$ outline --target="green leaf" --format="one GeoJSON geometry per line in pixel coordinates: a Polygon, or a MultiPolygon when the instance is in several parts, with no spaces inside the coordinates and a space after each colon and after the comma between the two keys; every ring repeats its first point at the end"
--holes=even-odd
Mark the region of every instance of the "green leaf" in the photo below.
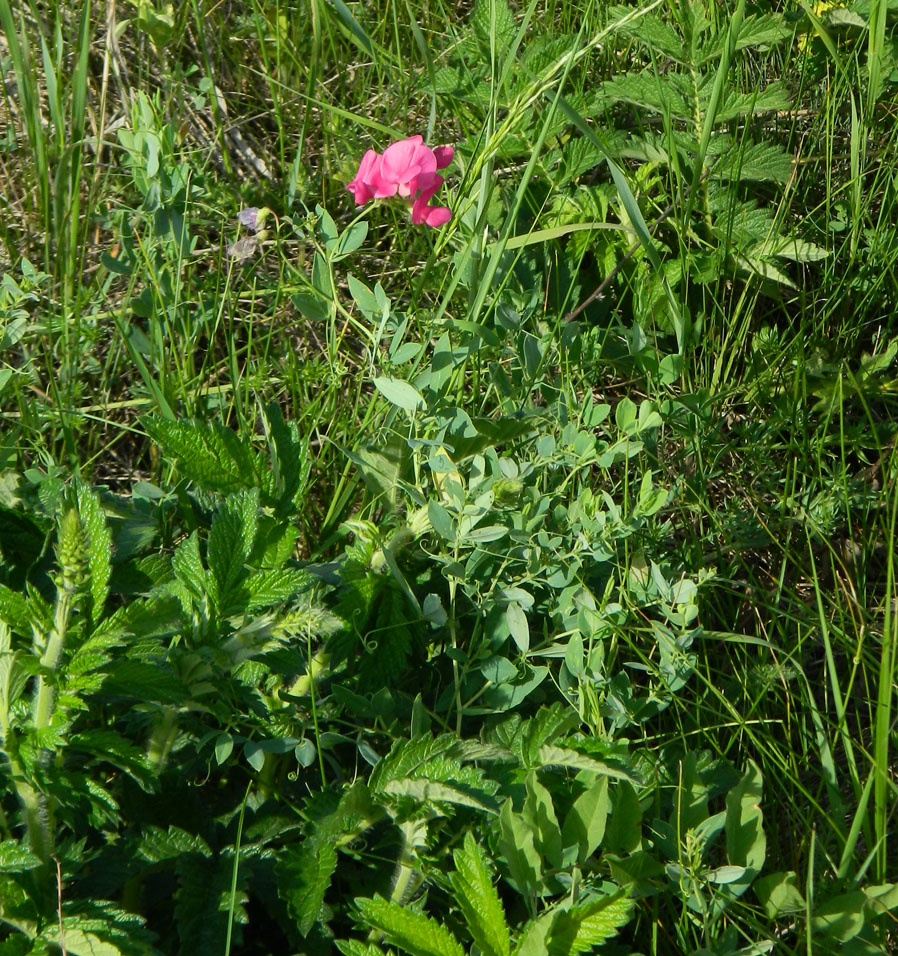
{"type": "Polygon", "coordinates": [[[556,908],[545,913],[536,920],[528,923],[518,941],[512,956],[547,956],[547,938],[559,911],[556,908]]]}
{"type": "Polygon", "coordinates": [[[466,956],[463,948],[446,928],[432,919],[389,900],[378,898],[373,899],[357,898],[355,902],[363,918],[367,924],[383,933],[389,943],[414,956],[466,956]]]}
{"type": "Polygon", "coordinates": [[[372,380],[376,388],[394,405],[405,411],[410,415],[425,406],[424,398],[414,386],[407,382],[391,377],[377,377],[372,380]]]}
{"type": "Polygon", "coordinates": [[[542,877],[542,863],[540,855],[535,846],[535,832],[531,823],[524,820],[514,812],[511,799],[507,799],[503,806],[499,818],[500,825],[499,850],[506,862],[519,892],[535,894],[540,886],[542,877]]]}
{"type": "Polygon", "coordinates": [[[600,775],[574,802],[565,818],[562,830],[562,839],[564,848],[578,846],[578,862],[582,864],[590,857],[602,841],[605,831],[610,805],[608,778],[600,775]]]}
{"type": "Polygon", "coordinates": [[[212,522],[207,545],[207,558],[209,569],[216,584],[216,593],[219,613],[226,608],[239,581],[246,574],[245,567],[253,547],[257,532],[259,508],[259,491],[255,488],[250,491],[236,493],[229,496],[216,512],[212,522]]]}
{"type": "Polygon", "coordinates": [[[88,539],[91,602],[90,615],[93,621],[98,620],[102,615],[109,589],[108,585],[111,572],[112,537],[97,494],[88,486],[80,482],[77,485],[77,502],[79,517],[88,539]]]}
{"type": "MultiPolygon", "coordinates": [[[[66,927],[65,932],[65,944],[66,952],[72,956],[122,956],[122,951],[110,942],[101,939],[94,934],[75,928],[66,927]]],[[[52,924],[42,933],[42,939],[60,946],[62,941],[58,926],[52,924]]]]}
{"type": "Polygon", "coordinates": [[[213,853],[203,838],[175,826],[169,826],[167,830],[155,825],[144,825],[136,854],[140,859],[153,864],[168,860],[178,859],[187,854],[196,854],[209,859],[213,853]]]}
{"type": "Polygon", "coordinates": [[[337,852],[333,842],[327,839],[308,839],[299,847],[289,847],[280,854],[275,870],[278,880],[278,894],[285,903],[301,934],[306,937],[319,918],[325,895],[337,865],[337,852]]]}
{"type": "Polygon", "coordinates": [[[587,770],[613,778],[628,781],[637,785],[640,781],[623,767],[619,767],[580,753],[570,748],[546,745],[540,748],[538,756],[538,766],[550,766],[565,767],[578,770],[587,770]]]}
{"type": "Polygon", "coordinates": [[[344,956],[387,956],[381,947],[371,943],[367,944],[353,940],[339,940],[334,943],[344,956]]]}
{"type": "Polygon", "coordinates": [[[247,611],[262,609],[285,602],[310,586],[309,575],[301,569],[285,568],[251,573],[241,584],[241,593],[245,598],[247,611]]]}
{"type": "Polygon", "coordinates": [[[552,924],[547,947],[549,956],[570,956],[591,951],[612,937],[629,921],[634,903],[622,893],[593,900],[585,904],[561,911],[552,924]]]}
{"type": "Polygon", "coordinates": [[[467,832],[463,847],[454,851],[455,872],[449,878],[455,893],[455,900],[461,911],[474,942],[484,956],[508,956],[510,949],[509,933],[503,908],[491,878],[485,855],[472,834],[467,832]]]}
{"type": "Polygon", "coordinates": [[[494,809],[470,793],[448,784],[424,779],[408,779],[392,780],[383,785],[382,792],[393,796],[408,797],[426,806],[433,803],[448,803],[494,813],[494,809]]]}
{"type": "Polygon", "coordinates": [[[366,238],[368,231],[368,221],[362,220],[351,225],[342,233],[333,251],[331,259],[335,262],[347,256],[359,248],[366,238]]]}
{"type": "Polygon", "coordinates": [[[25,846],[15,840],[5,840],[0,843],[0,871],[10,873],[18,873],[42,866],[41,860],[36,856],[25,846]]]}
{"type": "MultiPolygon", "coordinates": [[[[530,635],[529,626],[526,614],[518,603],[510,602],[506,609],[506,621],[511,637],[521,653],[526,655],[530,645],[530,635]]],[[[507,529],[500,528],[500,537],[507,533],[507,529]]],[[[474,535],[467,535],[468,539],[474,535]]],[[[478,529],[482,531],[487,529],[478,529]]],[[[494,540],[490,538],[486,540],[494,540]]]]}
{"type": "Polygon", "coordinates": [[[195,531],[180,543],[172,558],[172,567],[178,580],[188,591],[192,595],[200,601],[205,595],[208,587],[208,577],[200,556],[198,535],[195,531]]]}
{"type": "Polygon", "coordinates": [[[754,884],[753,889],[769,918],[774,919],[786,914],[805,911],[806,905],[798,884],[797,874],[793,871],[770,874],[759,879],[754,884]]]}
{"type": "Polygon", "coordinates": [[[811,927],[813,931],[833,940],[845,942],[853,938],[863,929],[865,921],[864,907],[867,901],[866,895],[862,891],[858,890],[838,895],[815,908],[811,922],[811,927]]]}
{"type": "Polygon", "coordinates": [[[560,868],[562,864],[562,836],[551,796],[547,788],[540,783],[535,770],[527,774],[525,783],[526,793],[522,816],[531,826],[535,835],[536,846],[543,859],[553,868],[560,868]]]}
{"type": "Polygon", "coordinates": [[[766,856],[766,838],[763,828],[763,813],[760,806],[762,795],[762,773],[753,761],[749,761],[745,775],[727,796],[725,829],[727,856],[730,864],[747,867],[750,871],[743,884],[731,884],[731,889],[739,886],[743,891],[762,867],[766,856]]]}
{"type": "Polygon", "coordinates": [[[208,490],[227,493],[259,485],[255,457],[251,448],[235,432],[218,422],[178,421],[148,415],[141,420],[150,437],[158,444],[166,458],[175,459],[181,472],[200,486],[208,490]]]}
{"type": "Polygon", "coordinates": [[[505,0],[475,0],[474,8],[469,21],[474,34],[486,51],[495,48],[497,59],[501,59],[511,46],[517,31],[516,21],[505,0]]]}
{"type": "Polygon", "coordinates": [[[30,617],[28,603],[24,596],[0,583],[0,620],[4,621],[12,628],[20,632],[28,624],[30,617]]]}

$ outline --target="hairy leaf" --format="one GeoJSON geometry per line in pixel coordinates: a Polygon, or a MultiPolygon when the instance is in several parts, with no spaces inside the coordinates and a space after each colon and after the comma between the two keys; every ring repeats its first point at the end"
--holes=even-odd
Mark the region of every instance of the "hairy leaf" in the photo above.
{"type": "Polygon", "coordinates": [[[463,847],[454,851],[455,872],[449,878],[455,892],[455,899],[461,911],[473,940],[484,956],[508,956],[510,948],[509,933],[503,908],[493,883],[485,855],[470,831],[465,837],[463,847]]]}
{"type": "Polygon", "coordinates": [[[307,838],[301,845],[288,847],[280,853],[276,867],[278,882],[278,894],[286,904],[302,935],[307,936],[319,917],[325,896],[337,863],[337,852],[333,842],[327,839],[307,838]]]}
{"type": "Polygon", "coordinates": [[[465,956],[463,948],[446,928],[432,919],[389,900],[378,898],[369,899],[357,898],[355,902],[363,918],[369,925],[383,933],[388,941],[413,956],[465,956]]]}
{"type": "Polygon", "coordinates": [[[89,548],[88,563],[90,578],[91,607],[90,612],[91,619],[95,621],[101,618],[109,588],[108,586],[111,570],[112,536],[97,494],[88,486],[79,482],[77,486],[77,501],[79,517],[87,536],[89,548]]]}

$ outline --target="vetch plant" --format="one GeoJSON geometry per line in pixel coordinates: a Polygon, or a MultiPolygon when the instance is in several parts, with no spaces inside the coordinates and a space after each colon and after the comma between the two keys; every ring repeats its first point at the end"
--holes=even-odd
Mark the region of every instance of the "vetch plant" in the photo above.
{"type": "Polygon", "coordinates": [[[389,198],[396,195],[411,200],[413,223],[439,227],[451,219],[451,210],[444,206],[432,206],[428,203],[445,180],[436,171],[448,166],[455,152],[451,146],[440,146],[433,149],[425,146],[419,134],[392,144],[381,154],[370,148],[363,157],[355,177],[346,187],[354,196],[357,205],[363,205],[373,199],[389,198]]]}

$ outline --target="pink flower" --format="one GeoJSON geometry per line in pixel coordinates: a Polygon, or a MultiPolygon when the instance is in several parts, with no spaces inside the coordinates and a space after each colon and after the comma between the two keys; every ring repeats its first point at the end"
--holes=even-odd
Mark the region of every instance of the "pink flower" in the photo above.
{"type": "Polygon", "coordinates": [[[429,201],[445,181],[435,170],[447,167],[455,153],[452,147],[442,146],[431,149],[425,145],[421,136],[417,135],[391,144],[381,156],[373,150],[368,150],[362,160],[355,178],[346,186],[353,194],[357,205],[362,205],[372,199],[388,198],[397,195],[408,200],[412,207],[412,222],[437,227],[451,220],[451,211],[448,207],[428,206],[429,201]]]}
{"type": "Polygon", "coordinates": [[[364,155],[355,178],[347,185],[347,189],[353,193],[357,205],[362,205],[375,197],[368,180],[377,173],[381,158],[373,149],[369,149],[364,155]]]}

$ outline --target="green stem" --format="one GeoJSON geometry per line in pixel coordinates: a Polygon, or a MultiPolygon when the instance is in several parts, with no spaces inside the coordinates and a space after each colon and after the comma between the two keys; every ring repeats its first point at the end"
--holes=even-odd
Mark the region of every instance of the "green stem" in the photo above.
{"type": "Polygon", "coordinates": [[[46,647],[40,661],[43,673],[39,675],[35,692],[33,716],[35,730],[46,729],[52,718],[55,699],[55,678],[64,643],[75,594],[73,589],[60,587],[58,591],[54,624],[49,636],[46,647]]]}
{"type": "Polygon", "coordinates": [[[173,707],[165,707],[160,718],[155,725],[148,744],[147,757],[152,766],[159,770],[163,769],[177,734],[177,710],[173,707]]]}

